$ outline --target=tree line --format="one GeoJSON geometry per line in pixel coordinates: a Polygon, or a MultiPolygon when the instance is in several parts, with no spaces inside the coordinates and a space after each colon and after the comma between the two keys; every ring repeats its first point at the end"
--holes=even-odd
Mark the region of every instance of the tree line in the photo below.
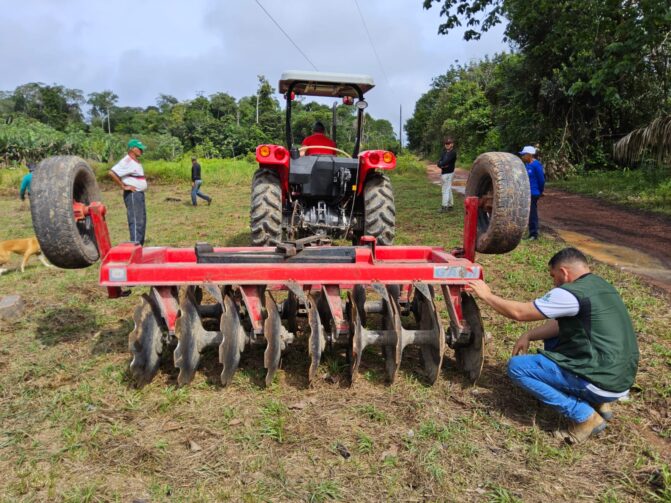
{"type": "Polygon", "coordinates": [[[563,0],[424,0],[424,7],[428,9],[435,3],[441,5],[439,33],[447,33],[465,24],[464,39],[480,39],[481,33],[500,23],[506,23],[505,38],[512,51],[465,65],[453,65],[445,73],[434,78],[430,88],[417,103],[414,115],[406,124],[409,146],[425,155],[437,156],[443,135],[455,135],[464,157],[471,158],[486,150],[516,151],[524,144],[538,144],[552,175],[614,165],[613,144],[628,133],[671,113],[671,11],[667,0],[595,0],[588,2],[563,0]]]}
{"type": "MultiPolygon", "coordinates": [[[[148,147],[145,158],[174,160],[189,152],[200,157],[219,158],[244,156],[253,151],[259,143],[285,144],[284,113],[275,94],[275,90],[265,77],[259,76],[256,94],[237,99],[224,91],[183,101],[166,94],[159,94],[154,105],[143,107],[120,106],[117,95],[111,90],[88,93],[55,84],[31,83],[21,85],[12,91],[0,92],[0,160],[6,164],[38,160],[48,155],[73,154],[100,161],[116,159],[122,155],[129,136],[139,137],[148,147]]],[[[332,121],[332,107],[300,97],[291,104],[294,141],[298,143],[309,134],[315,121],[321,120],[330,132],[332,121]]],[[[366,113],[362,143],[367,148],[393,149],[397,143],[391,122],[383,119],[375,119],[366,113]]],[[[336,140],[339,147],[349,151],[353,147],[356,132],[354,107],[340,103],[336,107],[336,140]]]]}

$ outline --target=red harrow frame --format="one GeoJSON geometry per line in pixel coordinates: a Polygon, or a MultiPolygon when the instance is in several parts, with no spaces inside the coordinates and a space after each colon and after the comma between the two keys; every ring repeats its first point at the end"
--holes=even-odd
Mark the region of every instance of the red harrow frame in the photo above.
{"type": "Polygon", "coordinates": [[[482,267],[474,262],[478,205],[478,197],[465,199],[464,247],[447,252],[441,248],[422,246],[376,246],[375,238],[364,237],[358,247],[308,246],[309,239],[267,247],[214,248],[201,242],[194,248],[143,247],[131,242],[112,247],[105,218],[106,207],[97,201],[89,205],[74,203],[75,221],[90,218],[102,262],[100,270],[100,283],[112,298],[121,296],[127,287],[150,286],[134,316],[135,326],[129,337],[129,345],[133,358],[129,368],[139,385],[148,384],[157,372],[163,350],[174,345],[174,364],[179,369],[178,384],[187,384],[193,379],[203,349],[218,345],[222,385],[230,384],[245,346],[266,343],[264,366],[267,371],[265,382],[270,385],[279,366],[282,352],[302,331],[296,320],[302,313],[308,317],[308,346],[311,359],[308,381],[315,380],[322,353],[328,345],[341,344],[346,346],[351,380],[355,381],[364,348],[382,345],[388,381],[393,381],[398,374],[403,350],[410,345],[420,346],[426,380],[433,384],[439,375],[446,345],[455,349],[458,364],[474,382],[480,375],[484,358],[484,334],[477,304],[465,290],[466,280],[483,278],[482,267]],[[449,316],[449,328],[444,329],[435,302],[434,287],[440,288],[449,316]],[[405,328],[403,315],[412,312],[416,321],[412,328],[405,328]],[[366,328],[373,314],[382,315],[375,328],[366,328]],[[214,330],[205,328],[204,319],[219,320],[214,330]],[[214,303],[202,304],[203,292],[207,292],[214,303]],[[375,300],[366,300],[367,289],[374,293],[375,300]],[[275,300],[284,290],[287,296],[281,303],[275,300]]]}

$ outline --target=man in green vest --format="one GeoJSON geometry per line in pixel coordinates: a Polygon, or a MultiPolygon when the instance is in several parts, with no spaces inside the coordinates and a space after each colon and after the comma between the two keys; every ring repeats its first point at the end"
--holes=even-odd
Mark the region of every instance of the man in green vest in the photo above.
{"type": "Polygon", "coordinates": [[[576,248],[565,248],[551,258],[548,265],[555,287],[539,299],[525,303],[504,299],[493,294],[488,286],[481,280],[469,281],[472,291],[500,314],[517,321],[547,320],[546,323],[523,334],[514,345],[513,355],[508,364],[508,374],[515,383],[568,418],[571,422],[565,439],[573,443],[584,441],[591,435],[601,432],[613,415],[609,403],[627,395],[636,375],[639,356],[637,340],[627,309],[615,288],[603,279],[591,273],[586,257],[576,248]],[[531,341],[544,340],[544,349],[537,354],[526,354],[531,341]]]}

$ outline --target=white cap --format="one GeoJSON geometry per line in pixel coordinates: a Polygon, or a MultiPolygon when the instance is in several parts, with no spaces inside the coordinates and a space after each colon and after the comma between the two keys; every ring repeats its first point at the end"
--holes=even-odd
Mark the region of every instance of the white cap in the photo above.
{"type": "Polygon", "coordinates": [[[535,155],[536,153],[536,148],[532,146],[526,145],[528,146],[524,146],[522,150],[518,153],[521,155],[528,154],[535,155]]]}

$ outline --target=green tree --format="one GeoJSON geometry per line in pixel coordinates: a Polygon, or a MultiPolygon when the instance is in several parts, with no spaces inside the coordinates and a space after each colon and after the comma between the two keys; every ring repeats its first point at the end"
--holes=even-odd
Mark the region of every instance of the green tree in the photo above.
{"type": "Polygon", "coordinates": [[[118,95],[109,90],[107,90],[100,92],[93,92],[88,95],[87,103],[91,106],[90,112],[92,125],[106,125],[107,132],[111,135],[111,122],[110,118],[112,109],[118,101],[118,95]]]}
{"type": "Polygon", "coordinates": [[[497,82],[487,97],[494,106],[495,124],[504,142],[519,145],[539,140],[545,153],[588,165],[608,164],[612,140],[670,110],[671,16],[667,0],[645,0],[634,2],[615,0],[597,0],[579,3],[571,0],[425,0],[424,8],[439,2],[444,22],[439,28],[439,33],[446,33],[465,23],[468,27],[464,34],[465,39],[476,38],[499,22],[507,21],[505,36],[515,51],[515,58],[500,62],[513,72],[495,71],[497,82]],[[520,117],[505,107],[523,111],[526,123],[534,127],[524,126],[520,117]],[[504,121],[512,115],[515,121],[504,121]]]}

